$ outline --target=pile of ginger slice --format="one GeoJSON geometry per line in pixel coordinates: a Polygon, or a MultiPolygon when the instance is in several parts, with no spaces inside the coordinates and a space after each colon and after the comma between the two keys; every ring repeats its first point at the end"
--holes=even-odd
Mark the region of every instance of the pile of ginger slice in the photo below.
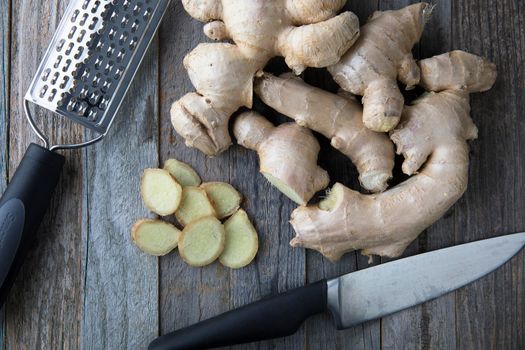
{"type": "Polygon", "coordinates": [[[267,105],[294,121],[275,126],[255,111],[240,112],[233,124],[233,133],[239,145],[258,152],[261,174],[275,187],[300,206],[292,212],[291,223],[296,233],[290,245],[317,250],[333,262],[349,251],[361,250],[363,254],[396,257],[424,230],[440,218],[465,192],[468,180],[469,149],[468,141],[477,138],[477,129],[470,116],[469,94],[489,90],[496,80],[496,66],[484,58],[459,50],[416,61],[412,55],[412,48],[419,41],[433,10],[432,5],[422,2],[396,10],[375,12],[361,28],[352,12],[338,13],[347,1],[305,0],[182,0],[184,7],[192,17],[207,23],[204,27],[205,34],[212,39],[229,42],[201,44],[185,57],[184,65],[196,90],[175,102],[171,110],[172,124],[187,144],[213,156],[227,149],[231,142],[227,125],[231,115],[241,107],[252,108],[253,92],[267,105]],[[307,205],[315,193],[329,186],[329,174],[316,163],[320,147],[311,130],[316,131],[330,140],[331,145],[349,158],[358,170],[360,183],[367,193],[363,194],[337,182],[325,198],[315,205],[307,205]],[[326,68],[342,91],[337,95],[309,85],[296,76],[307,67],[326,68]],[[264,65],[274,56],[282,56],[293,72],[278,76],[263,72],[264,65]],[[388,188],[388,182],[392,177],[395,153],[403,155],[402,171],[410,177],[399,185],[388,188]],[[405,103],[401,90],[418,86],[427,91],[409,105],[405,103]]]}

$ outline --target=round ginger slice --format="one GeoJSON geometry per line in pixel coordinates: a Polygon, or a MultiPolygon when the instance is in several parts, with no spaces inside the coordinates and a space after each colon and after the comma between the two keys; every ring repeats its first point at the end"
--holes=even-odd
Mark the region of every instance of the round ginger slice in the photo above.
{"type": "Polygon", "coordinates": [[[211,202],[215,210],[217,218],[222,219],[232,215],[238,210],[241,202],[242,198],[240,194],[234,187],[227,183],[221,182],[211,182],[202,184],[201,187],[205,190],[207,195],[211,202]]]}
{"type": "Polygon", "coordinates": [[[193,186],[199,186],[201,183],[201,178],[193,168],[187,164],[183,162],[179,161],[175,159],[168,159],[164,164],[164,169],[168,171],[177,181],[182,187],[193,186]]]}
{"type": "Polygon", "coordinates": [[[175,211],[175,215],[180,224],[184,226],[194,221],[206,216],[216,216],[216,212],[207,196],[206,192],[202,188],[190,186],[191,187],[185,187],[182,191],[182,199],[179,208],[175,211]]]}
{"type": "Polygon", "coordinates": [[[133,226],[131,232],[132,240],[139,249],[148,254],[156,256],[163,256],[169,253],[177,247],[181,232],[174,226],[166,222],[158,220],[147,219],[143,219],[136,222],[133,226]]]}
{"type": "Polygon", "coordinates": [[[183,229],[179,242],[179,251],[182,259],[191,266],[198,267],[206,266],[216,260],[221,254],[224,248],[226,236],[224,227],[216,217],[212,216],[207,216],[193,222],[183,229]]]}
{"type": "Polygon", "coordinates": [[[141,192],[143,200],[148,209],[161,216],[165,216],[173,214],[177,209],[181,201],[182,188],[169,173],[168,171],[161,169],[145,169],[141,181],[141,192]]]}
{"type": "Polygon", "coordinates": [[[244,267],[250,263],[256,256],[258,249],[258,236],[256,231],[249,219],[247,214],[244,210],[240,209],[224,223],[226,234],[226,241],[224,250],[219,259],[221,263],[225,266],[235,269],[244,267]]]}

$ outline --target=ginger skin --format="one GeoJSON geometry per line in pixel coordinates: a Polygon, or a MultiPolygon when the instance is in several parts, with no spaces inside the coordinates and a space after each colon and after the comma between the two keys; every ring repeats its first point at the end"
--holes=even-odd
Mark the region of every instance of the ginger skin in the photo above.
{"type": "Polygon", "coordinates": [[[186,56],[183,63],[197,92],[189,93],[174,103],[171,109],[171,120],[176,131],[185,139],[188,146],[197,148],[208,155],[213,156],[227,149],[231,143],[228,131],[228,121],[232,113],[242,106],[252,108],[252,89],[253,77],[272,57],[283,56],[287,64],[297,75],[307,67],[324,67],[336,63],[355,41],[359,34],[359,23],[357,17],[350,12],[334,15],[346,2],[342,0],[272,0],[182,0],[183,4],[187,12],[193,17],[207,23],[204,28],[205,34],[212,39],[219,40],[231,39],[236,44],[224,43],[202,43],[186,56]]]}
{"type": "Polygon", "coordinates": [[[320,147],[317,141],[309,130],[294,123],[286,123],[275,127],[267,120],[256,112],[251,111],[243,113],[237,117],[234,126],[234,135],[241,146],[257,151],[260,159],[260,171],[271,183],[292,200],[301,205],[306,205],[315,193],[327,187],[329,182],[328,173],[317,165],[317,159],[320,147]]]}
{"type": "Polygon", "coordinates": [[[297,124],[318,132],[331,140],[331,145],[349,157],[358,170],[360,183],[364,188],[373,192],[380,192],[386,189],[388,180],[392,177],[392,171],[394,164],[394,147],[386,134],[374,132],[366,128],[362,121],[362,108],[360,103],[350,98],[333,94],[318,88],[310,86],[297,77],[286,75],[278,77],[266,73],[255,80],[254,90],[264,103],[281,113],[295,120],[297,124]]]}
{"type": "Polygon", "coordinates": [[[327,67],[335,81],[345,90],[353,94],[363,96],[363,122],[371,130],[382,132],[390,131],[396,126],[400,119],[404,103],[404,99],[397,85],[397,78],[406,85],[408,89],[419,83],[420,75],[419,69],[411,53],[412,48],[420,39],[426,21],[430,15],[432,7],[425,3],[418,3],[395,11],[376,12],[361,29],[361,34],[357,41],[337,64],[327,67]]]}
{"type": "Polygon", "coordinates": [[[441,91],[427,93],[414,102],[412,106],[405,107],[400,125],[391,133],[391,138],[397,147],[397,152],[404,155],[403,171],[407,174],[417,174],[395,187],[378,195],[363,195],[340,184],[335,185],[327,198],[316,206],[300,207],[293,212],[291,222],[297,235],[291,242],[291,246],[299,246],[318,250],[329,259],[335,261],[348,251],[361,249],[363,254],[396,257],[425,229],[440,218],[462,195],[466,189],[468,176],[469,149],[467,141],[477,138],[477,129],[470,117],[469,92],[484,91],[493,86],[496,76],[496,67],[491,63],[468,53],[457,51],[421,61],[422,79],[427,86],[439,86],[441,91]],[[428,68],[438,67],[444,71],[455,69],[463,73],[443,75],[428,68]],[[481,65],[471,65],[474,57],[477,62],[481,65]]]}

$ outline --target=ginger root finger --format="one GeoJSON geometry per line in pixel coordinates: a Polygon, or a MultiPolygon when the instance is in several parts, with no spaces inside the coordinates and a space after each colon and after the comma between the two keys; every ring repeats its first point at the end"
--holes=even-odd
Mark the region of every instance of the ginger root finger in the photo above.
{"type": "Polygon", "coordinates": [[[418,62],[421,72],[421,79],[420,84],[425,90],[439,92],[447,89],[464,90],[470,92],[481,92],[490,89],[495,82],[497,75],[496,65],[480,57],[461,50],[456,50],[422,60],[418,62]]]}
{"type": "Polygon", "coordinates": [[[258,113],[252,111],[243,113],[237,117],[234,126],[234,133],[239,144],[258,153],[260,160],[260,171],[267,179],[273,185],[289,198],[298,204],[305,205],[313,196],[317,192],[327,187],[329,180],[328,173],[317,165],[317,159],[320,147],[317,141],[309,130],[294,123],[286,123],[275,127],[258,113]]]}
{"type": "Polygon", "coordinates": [[[432,7],[425,3],[419,3],[394,11],[376,12],[362,28],[360,36],[356,42],[345,54],[337,64],[327,67],[335,81],[345,90],[357,95],[363,96],[363,122],[371,130],[384,132],[392,130],[398,123],[403,109],[404,99],[397,85],[397,78],[410,88],[419,82],[419,69],[411,54],[412,47],[419,41],[432,7]]]}
{"type": "Polygon", "coordinates": [[[252,108],[252,81],[255,74],[264,67],[272,57],[283,56],[288,65],[298,74],[308,67],[324,67],[331,64],[335,64],[355,41],[359,34],[359,25],[357,17],[349,11],[336,16],[336,12],[344,5],[344,1],[308,0],[309,7],[300,1],[284,0],[267,1],[253,0],[231,0],[227,1],[195,0],[183,0],[183,5],[189,14],[204,22],[209,22],[204,29],[207,36],[216,40],[231,38],[235,44],[219,43],[200,44],[184,58],[184,65],[197,92],[188,94],[173,104],[171,111],[171,118],[174,128],[186,141],[187,146],[197,148],[209,156],[217,155],[228,148],[231,142],[227,128],[230,116],[241,106],[252,108]]]}
{"type": "Polygon", "coordinates": [[[463,89],[457,89],[457,77],[450,75],[446,79],[437,73],[427,72],[429,86],[441,86],[444,91],[426,93],[403,110],[402,121],[390,135],[397,148],[397,152],[404,155],[403,171],[408,174],[417,174],[397,186],[377,195],[363,195],[340,184],[335,185],[327,198],[316,206],[300,207],[293,212],[291,221],[297,236],[291,241],[291,245],[316,249],[331,260],[338,260],[345,252],[361,249],[363,254],[396,257],[425,229],[440,218],[465,192],[468,180],[469,149],[467,141],[477,138],[477,129],[470,116],[469,93],[489,89],[496,79],[495,66],[484,60],[477,61],[478,65],[471,65],[470,57],[456,62],[465,73],[463,89]],[[477,80],[471,78],[477,72],[477,80]]]}
{"type": "Polygon", "coordinates": [[[392,177],[392,171],[394,164],[394,147],[386,134],[372,131],[365,127],[362,121],[362,108],[359,102],[311,86],[305,83],[300,79],[289,75],[278,77],[266,73],[255,80],[254,90],[264,103],[281,113],[293,119],[300,125],[320,133],[331,140],[331,145],[349,157],[358,170],[360,183],[365,189],[375,192],[386,190],[388,180],[392,177]]]}

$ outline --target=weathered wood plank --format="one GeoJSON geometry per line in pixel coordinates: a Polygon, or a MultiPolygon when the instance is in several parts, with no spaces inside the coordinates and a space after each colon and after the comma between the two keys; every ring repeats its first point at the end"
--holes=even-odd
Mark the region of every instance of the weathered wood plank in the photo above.
{"type": "Polygon", "coordinates": [[[140,196],[140,180],[142,169],[158,165],[158,56],[158,40],[155,38],[148,52],[108,135],[103,141],[86,150],[86,167],[84,186],[87,225],[84,227],[86,259],[84,313],[82,326],[82,346],[87,349],[144,349],[158,334],[158,259],[141,252],[131,243],[130,228],[137,219],[152,216],[144,206],[140,196]]]}
{"type": "MultiPolygon", "coordinates": [[[[383,320],[383,347],[388,348],[421,349],[435,348],[440,349],[455,349],[455,301],[454,292],[446,296],[388,317],[383,320]]],[[[441,1],[436,3],[430,20],[426,25],[421,41],[415,50],[417,56],[423,58],[451,50],[451,31],[450,27],[451,11],[451,1],[441,1]]],[[[447,215],[421,234],[416,242],[410,246],[405,255],[411,255],[437,249],[454,244],[455,234],[455,218],[453,214],[457,207],[454,207],[447,215]]],[[[398,7],[407,5],[406,1],[396,1],[398,7]]]]}
{"type": "MultiPolygon", "coordinates": [[[[8,141],[9,101],[9,67],[10,45],[10,28],[11,4],[10,0],[0,0],[0,6],[2,10],[0,13],[0,36],[2,40],[2,45],[0,45],[0,193],[3,193],[7,184],[8,176],[8,171],[7,173],[9,155],[8,154],[8,141]]],[[[3,306],[0,310],[0,350],[3,350],[5,346],[5,309],[3,306]]]]}
{"type": "MultiPolygon", "coordinates": [[[[6,306],[6,320],[7,326],[6,349],[67,348],[78,348],[82,305],[81,252],[82,186],[81,176],[82,170],[81,151],[65,153],[67,160],[63,175],[38,235],[37,243],[29,255],[19,275],[6,306]]],[[[37,140],[25,119],[22,106],[23,97],[41,58],[61,17],[66,1],[51,1],[21,0],[12,2],[11,63],[9,157],[9,174],[13,174],[30,141],[37,140]]],[[[57,117],[52,117],[50,113],[39,110],[36,114],[50,138],[56,142],[71,142],[82,137],[81,128],[72,125],[57,117]]]]}
{"type": "MultiPolygon", "coordinates": [[[[180,2],[173,2],[168,11],[160,30],[160,54],[159,75],[161,103],[160,116],[161,131],[160,136],[160,158],[162,163],[168,158],[173,157],[186,162],[194,167],[204,180],[228,180],[228,167],[229,157],[228,153],[209,160],[201,153],[184,145],[183,139],[176,136],[170,121],[169,111],[171,104],[185,93],[193,90],[182,64],[183,56],[203,40],[202,24],[190,18],[185,12],[180,2]]],[[[229,277],[227,269],[216,263],[204,268],[194,268],[187,265],[181,260],[179,254],[175,252],[160,259],[160,329],[161,335],[225,311],[229,309],[229,277]]]]}
{"type": "MultiPolygon", "coordinates": [[[[161,94],[163,102],[161,106],[161,159],[165,160],[170,157],[175,157],[191,164],[201,175],[205,181],[222,180],[230,182],[245,195],[243,206],[250,215],[260,234],[260,250],[255,263],[242,270],[232,271],[221,266],[217,263],[203,269],[197,269],[186,266],[175,253],[161,259],[161,334],[182,327],[268,295],[289,289],[304,284],[304,252],[290,250],[288,243],[292,236],[288,220],[293,205],[265,181],[258,173],[257,155],[235,145],[218,157],[208,159],[198,151],[185,147],[182,139],[175,135],[169,119],[170,104],[187,92],[194,90],[182,65],[182,57],[200,42],[206,41],[202,31],[202,24],[193,19],[186,14],[180,3],[174,3],[168,14],[161,31],[161,94]]],[[[305,334],[303,329],[290,338],[243,346],[242,348],[277,348],[298,349],[304,347],[305,334]]]]}
{"type": "MultiPolygon", "coordinates": [[[[452,26],[454,47],[465,49],[489,58],[497,64],[499,76],[493,89],[486,93],[471,95],[472,116],[479,129],[479,139],[472,143],[472,156],[469,189],[456,210],[457,243],[465,242],[525,230],[525,180],[525,151],[523,113],[525,106],[525,77],[523,68],[525,64],[525,27],[524,18],[525,8],[522,1],[510,0],[491,2],[470,0],[453,2],[453,17],[452,26]]],[[[513,261],[489,276],[457,292],[456,304],[457,326],[457,346],[463,349],[525,349],[524,315],[525,307],[525,264],[524,251],[513,261]]]]}
{"type": "MultiPolygon", "coordinates": [[[[371,322],[341,331],[336,330],[329,315],[321,315],[306,322],[307,332],[307,343],[310,349],[380,349],[380,321],[371,322]]],[[[360,257],[358,253],[354,252],[345,255],[342,260],[336,263],[332,263],[315,251],[307,251],[307,278],[309,283],[325,278],[329,278],[360,269],[369,267],[367,260],[360,257]]],[[[319,159],[320,165],[330,173],[331,185],[336,182],[340,182],[355,189],[359,189],[358,175],[356,169],[346,157],[332,148],[327,140],[320,138],[322,150],[319,159]]],[[[348,1],[344,9],[354,12],[359,18],[362,26],[371,14],[379,8],[379,0],[374,1],[348,1]]],[[[324,70],[308,70],[305,75],[305,80],[309,83],[330,90],[336,91],[338,87],[332,82],[329,74],[324,70]]]]}

